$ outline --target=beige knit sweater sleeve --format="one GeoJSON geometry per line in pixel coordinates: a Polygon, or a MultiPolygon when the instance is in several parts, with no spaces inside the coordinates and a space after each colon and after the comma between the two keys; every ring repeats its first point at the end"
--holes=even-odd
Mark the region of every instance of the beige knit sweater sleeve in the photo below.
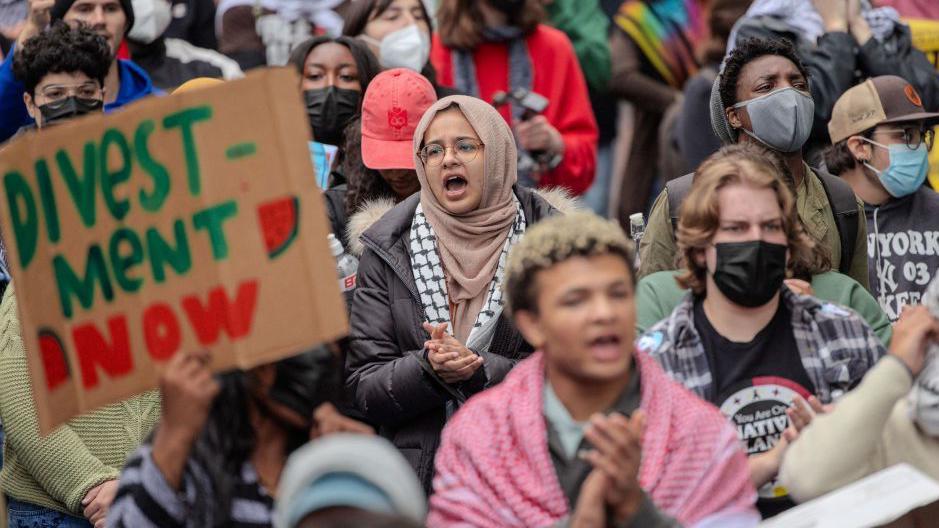
{"type": "MultiPolygon", "coordinates": [[[[15,298],[12,286],[7,289],[0,306],[0,415],[5,433],[5,453],[28,471],[30,475],[50,497],[64,505],[71,512],[80,515],[82,511],[81,502],[87,492],[97,484],[119,477],[119,471],[104,464],[89,452],[86,446],[67,424],[45,437],[39,435],[38,420],[31,390],[26,354],[20,330],[15,298]]],[[[28,501],[29,497],[16,497],[28,501]]]]}
{"type": "Polygon", "coordinates": [[[831,413],[817,416],[786,451],[779,476],[782,483],[796,502],[811,500],[886,467],[884,443],[884,429],[896,403],[908,393],[912,386],[912,378],[907,367],[898,359],[889,355],[882,358],[866,375],[860,385],[840,399],[831,413]]]}

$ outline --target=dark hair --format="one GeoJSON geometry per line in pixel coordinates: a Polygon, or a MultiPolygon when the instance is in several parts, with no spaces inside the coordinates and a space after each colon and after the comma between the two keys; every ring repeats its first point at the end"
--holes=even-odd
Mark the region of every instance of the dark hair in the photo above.
{"type": "MultiPolygon", "coordinates": [[[[351,3],[344,17],[343,36],[356,37],[363,34],[368,23],[380,16],[389,8],[393,0],[358,0],[351,3]]],[[[436,89],[437,83],[436,71],[429,59],[420,72],[436,89]]],[[[420,0],[418,4],[427,23],[429,31],[433,34],[433,21],[427,10],[423,0],[420,0]]]]}
{"type": "Polygon", "coordinates": [[[381,67],[378,60],[365,43],[347,36],[343,36],[334,38],[326,36],[317,36],[302,42],[295,47],[291,52],[288,63],[293,66],[302,77],[306,60],[311,51],[319,45],[327,43],[335,43],[340,44],[348,48],[356,64],[361,88],[363,94],[373,78],[381,72],[381,67]]]}
{"type": "Polygon", "coordinates": [[[15,77],[24,84],[26,92],[33,96],[37,85],[50,73],[83,73],[103,86],[112,61],[110,48],[104,37],[89,29],[82,27],[73,29],[63,22],[55,23],[51,28],[27,40],[14,56],[13,69],[15,77]]]}
{"type": "MultiPolygon", "coordinates": [[[[209,528],[229,527],[232,502],[244,464],[255,450],[257,439],[251,419],[250,407],[257,407],[262,414],[266,412],[265,406],[252,395],[256,381],[255,375],[250,371],[235,370],[219,375],[220,390],[215,399],[201,434],[193,446],[190,456],[197,466],[205,470],[205,475],[194,474],[196,496],[189,514],[193,521],[191,525],[209,528]]],[[[305,353],[315,365],[320,376],[312,396],[314,406],[338,396],[339,382],[336,377],[339,369],[336,357],[326,347],[318,347],[305,353]]],[[[289,429],[285,457],[309,441],[309,431],[289,429]]],[[[280,361],[292,361],[292,357],[280,361]]]]}
{"type": "Polygon", "coordinates": [[[382,198],[396,198],[394,191],[377,170],[366,167],[363,162],[361,152],[361,117],[356,117],[344,130],[345,141],[342,147],[343,157],[340,164],[340,173],[346,178],[347,190],[345,197],[345,207],[348,215],[352,215],[359,211],[360,207],[369,201],[382,198]]]}
{"type": "Polygon", "coordinates": [[[751,3],[751,0],[715,0],[708,9],[707,19],[709,31],[709,37],[700,43],[698,49],[699,60],[703,64],[711,64],[720,63],[726,53],[726,49],[730,34],[735,23],[742,18],[751,3]]]}
{"type": "Polygon", "coordinates": [[[809,74],[799,58],[795,49],[788,40],[780,38],[771,39],[749,38],[738,41],[736,48],[731,52],[725,63],[720,79],[719,92],[723,108],[729,108],[738,102],[736,97],[738,79],[743,67],[754,60],[767,55],[774,55],[783,57],[791,61],[805,78],[809,80],[809,74]]]}
{"type": "MultiPolygon", "coordinates": [[[[824,151],[824,159],[828,170],[831,174],[840,175],[857,167],[858,163],[848,148],[847,144],[848,138],[833,144],[824,151]]],[[[860,135],[869,139],[873,136],[874,127],[855,135],[860,135]]]]}
{"type": "MultiPolygon", "coordinates": [[[[489,0],[441,0],[437,9],[438,35],[442,44],[449,48],[462,49],[468,50],[473,49],[482,42],[482,33],[485,26],[478,3],[489,0]]],[[[523,0],[524,4],[520,9],[518,16],[509,20],[509,24],[522,29],[525,35],[532,33],[546,18],[542,0],[523,0]]]]}
{"type": "Polygon", "coordinates": [[[375,512],[351,507],[331,507],[312,512],[305,517],[297,524],[297,528],[421,528],[420,524],[402,516],[375,512]]]}

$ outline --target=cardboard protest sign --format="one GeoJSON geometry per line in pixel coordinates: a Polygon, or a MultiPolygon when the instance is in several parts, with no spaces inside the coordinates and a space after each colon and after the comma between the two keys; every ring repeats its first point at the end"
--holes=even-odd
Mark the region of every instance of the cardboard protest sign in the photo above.
{"type": "Polygon", "coordinates": [[[310,135],[294,71],[268,70],[219,86],[143,101],[114,114],[88,117],[28,135],[0,151],[2,233],[8,250],[41,430],[44,434],[70,417],[157,386],[159,366],[180,350],[211,349],[214,369],[247,368],[285,357],[346,334],[347,320],[327,242],[327,222],[307,144],[310,135]]]}

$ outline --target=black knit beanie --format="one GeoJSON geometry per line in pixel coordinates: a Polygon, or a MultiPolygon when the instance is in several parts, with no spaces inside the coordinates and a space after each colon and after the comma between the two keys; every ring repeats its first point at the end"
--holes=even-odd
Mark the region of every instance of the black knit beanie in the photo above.
{"type": "MultiPolygon", "coordinates": [[[[56,0],[50,12],[52,22],[63,19],[66,13],[77,0],[56,0]]],[[[134,13],[131,0],[118,0],[125,14],[126,20],[125,33],[133,27],[134,19],[134,13]]]]}

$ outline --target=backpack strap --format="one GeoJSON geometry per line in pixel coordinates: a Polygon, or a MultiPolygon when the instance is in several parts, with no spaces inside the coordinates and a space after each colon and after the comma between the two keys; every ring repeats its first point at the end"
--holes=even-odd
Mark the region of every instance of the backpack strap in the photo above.
{"type": "Polygon", "coordinates": [[[822,170],[813,169],[819,178],[825,191],[832,210],[839,235],[841,251],[841,260],[838,272],[847,275],[852,263],[859,226],[859,216],[856,198],[850,186],[840,178],[822,170]]]}
{"type": "Polygon", "coordinates": [[[677,238],[677,232],[680,208],[685,198],[689,194],[693,181],[694,173],[690,173],[666,182],[669,211],[673,234],[673,238],[677,238]]]}

